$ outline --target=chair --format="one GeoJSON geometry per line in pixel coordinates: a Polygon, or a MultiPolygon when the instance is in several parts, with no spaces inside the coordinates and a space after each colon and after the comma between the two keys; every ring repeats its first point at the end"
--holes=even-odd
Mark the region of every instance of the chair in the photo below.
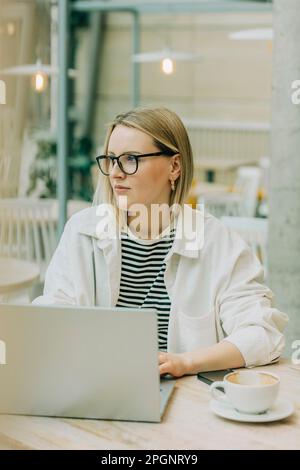
{"type": "Polygon", "coordinates": [[[34,284],[39,278],[40,272],[37,264],[27,261],[8,257],[2,258],[0,256],[0,303],[28,303],[31,299],[30,291],[34,284]]]}
{"type": "MultiPolygon", "coordinates": [[[[4,199],[0,200],[0,256],[22,259],[37,263],[40,269],[40,278],[42,282],[45,276],[45,272],[57,245],[57,234],[56,234],[58,215],[58,204],[57,200],[51,199],[35,199],[15,198],[13,199],[4,199]]],[[[68,206],[68,216],[90,205],[84,201],[69,201],[68,206]]]]}
{"type": "Polygon", "coordinates": [[[234,187],[237,192],[242,195],[239,210],[239,215],[246,217],[254,217],[255,215],[257,203],[257,196],[262,176],[262,169],[258,167],[243,166],[238,169],[237,179],[234,187]]]}
{"type": "Polygon", "coordinates": [[[17,258],[36,262],[40,268],[41,276],[42,281],[44,278],[45,270],[56,247],[56,223],[53,217],[53,200],[34,200],[17,198],[15,199],[6,199],[0,200],[0,252],[1,256],[17,258]]]}
{"type": "Polygon", "coordinates": [[[204,194],[198,202],[204,203],[206,210],[217,217],[228,216],[254,217],[256,211],[258,190],[260,185],[262,170],[258,167],[251,167],[245,166],[238,169],[236,182],[234,183],[234,192],[212,193],[204,194]]]}
{"type": "Polygon", "coordinates": [[[261,262],[264,268],[266,278],[267,272],[267,253],[268,231],[268,219],[263,218],[249,217],[236,217],[224,216],[220,219],[225,225],[233,229],[240,234],[240,235],[249,245],[257,256],[261,262]]]}

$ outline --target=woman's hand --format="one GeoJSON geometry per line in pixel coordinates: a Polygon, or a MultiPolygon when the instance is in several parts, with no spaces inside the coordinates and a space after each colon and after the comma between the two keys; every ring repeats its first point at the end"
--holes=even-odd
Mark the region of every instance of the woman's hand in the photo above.
{"type": "Polygon", "coordinates": [[[180,377],[184,375],[189,373],[189,361],[184,353],[173,353],[159,352],[159,367],[160,375],[168,373],[175,377],[180,377]]]}

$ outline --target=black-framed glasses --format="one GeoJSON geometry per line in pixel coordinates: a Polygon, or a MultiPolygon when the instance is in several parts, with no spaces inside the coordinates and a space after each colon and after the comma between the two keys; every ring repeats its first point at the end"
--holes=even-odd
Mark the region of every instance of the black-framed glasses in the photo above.
{"type": "Polygon", "coordinates": [[[128,175],[132,175],[137,172],[139,159],[140,158],[158,156],[165,156],[170,157],[176,154],[170,151],[170,154],[166,151],[160,151],[158,152],[149,153],[143,154],[132,154],[124,153],[119,156],[105,155],[101,155],[96,158],[100,171],[106,176],[110,175],[116,162],[123,173],[128,175]]]}

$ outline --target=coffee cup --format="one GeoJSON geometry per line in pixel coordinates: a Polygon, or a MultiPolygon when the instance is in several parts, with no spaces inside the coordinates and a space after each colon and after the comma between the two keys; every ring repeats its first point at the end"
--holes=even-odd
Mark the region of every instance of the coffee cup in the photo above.
{"type": "Polygon", "coordinates": [[[245,370],[232,372],[226,375],[222,381],[217,381],[212,384],[210,388],[212,396],[217,400],[226,405],[230,405],[240,412],[248,414],[258,414],[263,413],[270,409],[275,402],[279,392],[280,380],[278,376],[269,372],[259,371],[250,371],[245,370]],[[220,394],[220,389],[224,393],[220,394]]]}

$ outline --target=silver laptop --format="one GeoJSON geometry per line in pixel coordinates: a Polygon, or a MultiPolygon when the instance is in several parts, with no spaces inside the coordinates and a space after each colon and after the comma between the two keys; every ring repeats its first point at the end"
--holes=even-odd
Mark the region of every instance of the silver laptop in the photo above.
{"type": "Polygon", "coordinates": [[[0,305],[0,339],[2,358],[0,369],[0,413],[135,421],[156,422],[160,421],[176,381],[169,376],[160,379],[158,365],[157,316],[156,310],[142,309],[67,307],[28,305],[0,305]]]}

